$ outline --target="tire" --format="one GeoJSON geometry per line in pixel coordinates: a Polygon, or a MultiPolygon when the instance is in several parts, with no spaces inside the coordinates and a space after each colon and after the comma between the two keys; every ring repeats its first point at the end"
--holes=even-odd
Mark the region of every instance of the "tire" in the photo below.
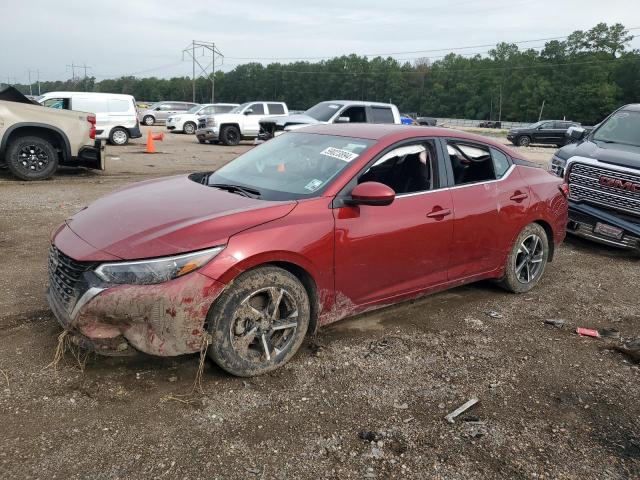
{"type": "Polygon", "coordinates": [[[155,118],[151,115],[147,115],[143,117],[143,124],[147,126],[151,126],[154,125],[155,121],[155,118]]]}
{"type": "Polygon", "coordinates": [[[220,135],[220,139],[224,145],[231,146],[235,146],[239,144],[241,137],[240,131],[237,127],[233,126],[227,126],[222,129],[220,135]]]}
{"type": "Polygon", "coordinates": [[[530,137],[525,135],[526,136],[522,136],[517,139],[517,145],[519,146],[526,147],[530,146],[531,142],[531,138],[530,137]]]}
{"type": "Polygon", "coordinates": [[[547,263],[549,252],[549,240],[545,231],[539,224],[533,223],[524,228],[519,235],[507,259],[505,267],[505,273],[499,284],[505,289],[514,293],[523,293],[528,291],[535,287],[542,277],[547,263]]]}
{"type": "Polygon", "coordinates": [[[219,367],[236,376],[245,377],[260,375],[274,370],[284,365],[294,356],[304,340],[310,321],[310,302],[305,288],[293,274],[278,267],[264,266],[245,272],[235,279],[230,287],[222,293],[211,308],[207,317],[208,328],[212,336],[212,343],[207,353],[219,367]],[[278,304],[278,310],[272,307],[278,304]]]}
{"type": "Polygon", "coordinates": [[[196,128],[197,128],[195,123],[193,122],[185,122],[183,126],[183,132],[190,135],[195,134],[196,128]]]}
{"type": "Polygon", "coordinates": [[[127,144],[129,141],[129,135],[128,131],[124,128],[120,127],[116,127],[111,130],[109,137],[109,143],[112,145],[122,146],[127,144]]]}
{"type": "Polygon", "coordinates": [[[55,172],[58,166],[58,155],[54,147],[48,140],[35,136],[26,136],[12,140],[8,147],[5,160],[8,168],[15,176],[23,180],[43,180],[52,176],[55,172]]]}
{"type": "Polygon", "coordinates": [[[203,138],[197,137],[198,141],[201,144],[203,144],[207,141],[203,138]]]}

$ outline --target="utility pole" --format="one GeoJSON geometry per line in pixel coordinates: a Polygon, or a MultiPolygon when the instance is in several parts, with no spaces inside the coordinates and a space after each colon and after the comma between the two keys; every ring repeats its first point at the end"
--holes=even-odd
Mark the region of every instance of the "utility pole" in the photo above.
{"type": "Polygon", "coordinates": [[[75,81],[76,78],[75,73],[75,68],[76,66],[72,60],[72,64],[70,65],[66,65],[68,71],[68,68],[71,68],[72,70],[72,81],[75,81]]]}
{"type": "Polygon", "coordinates": [[[28,72],[29,82],[29,93],[32,97],[33,94],[32,89],[31,75],[31,71],[29,68],[28,72]]]}
{"type": "Polygon", "coordinates": [[[192,101],[196,102],[196,82],[197,78],[208,78],[211,83],[211,103],[214,103],[215,99],[215,76],[216,54],[224,59],[224,55],[217,49],[214,42],[206,42],[193,40],[191,45],[182,50],[184,61],[185,54],[191,57],[192,63],[192,101]],[[211,61],[205,66],[202,65],[195,55],[196,48],[202,48],[203,55],[201,56],[206,57],[210,51],[211,57],[211,61]],[[200,73],[196,79],[196,65],[199,67],[200,73]],[[211,73],[208,73],[209,67],[211,67],[211,73]]]}
{"type": "Polygon", "coordinates": [[[501,123],[502,104],[502,84],[500,85],[499,98],[499,120],[497,120],[501,123]]]}
{"type": "Polygon", "coordinates": [[[542,116],[543,111],[546,100],[547,99],[543,99],[543,101],[541,107],[539,116],[538,121],[540,121],[542,116]]]}

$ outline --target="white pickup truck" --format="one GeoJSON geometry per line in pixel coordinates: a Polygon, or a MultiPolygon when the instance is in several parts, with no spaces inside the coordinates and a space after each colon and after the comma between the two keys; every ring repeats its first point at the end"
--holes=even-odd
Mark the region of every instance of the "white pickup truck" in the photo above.
{"type": "Polygon", "coordinates": [[[199,117],[198,122],[198,128],[195,133],[199,142],[222,143],[226,145],[237,145],[241,140],[258,138],[260,126],[260,120],[267,116],[271,117],[288,116],[289,112],[286,104],[281,102],[269,102],[255,101],[241,104],[228,113],[199,117]]]}

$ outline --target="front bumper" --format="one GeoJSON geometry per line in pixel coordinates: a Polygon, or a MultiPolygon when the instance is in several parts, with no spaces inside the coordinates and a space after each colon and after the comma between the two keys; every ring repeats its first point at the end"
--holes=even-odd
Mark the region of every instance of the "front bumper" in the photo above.
{"type": "Polygon", "coordinates": [[[105,285],[90,269],[83,273],[82,285],[70,301],[65,301],[53,286],[54,279],[50,271],[50,286],[47,292],[47,299],[52,311],[63,328],[69,332],[76,343],[104,355],[127,355],[138,351],[157,356],[172,356],[198,352],[202,348],[206,317],[212,304],[222,291],[225,285],[197,272],[164,283],[153,285],[105,285]]]}
{"type": "Polygon", "coordinates": [[[571,234],[594,241],[599,243],[640,252],[640,223],[633,222],[621,217],[610,211],[582,203],[576,202],[569,200],[569,219],[567,230],[571,234]],[[618,238],[600,233],[596,231],[596,223],[601,223],[607,226],[612,226],[622,230],[622,236],[618,238]]]}
{"type": "Polygon", "coordinates": [[[196,137],[200,140],[219,140],[219,131],[218,127],[207,127],[205,128],[198,128],[196,131],[196,137]]]}

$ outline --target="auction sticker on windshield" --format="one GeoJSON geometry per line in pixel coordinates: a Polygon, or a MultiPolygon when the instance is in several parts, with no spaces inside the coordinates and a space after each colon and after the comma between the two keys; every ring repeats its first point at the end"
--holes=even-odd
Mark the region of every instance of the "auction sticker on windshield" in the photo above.
{"type": "Polygon", "coordinates": [[[305,189],[313,192],[314,191],[323,184],[322,180],[317,179],[313,179],[304,187],[305,189]]]}
{"type": "Polygon", "coordinates": [[[359,156],[358,154],[345,150],[333,147],[329,147],[319,153],[322,155],[329,156],[346,162],[350,162],[359,156]]]}

